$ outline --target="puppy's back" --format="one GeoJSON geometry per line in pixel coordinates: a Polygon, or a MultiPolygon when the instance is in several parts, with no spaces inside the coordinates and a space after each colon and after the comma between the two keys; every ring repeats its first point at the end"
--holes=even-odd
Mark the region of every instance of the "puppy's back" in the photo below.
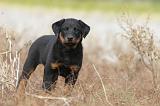
{"type": "Polygon", "coordinates": [[[34,41],[29,50],[28,57],[34,59],[38,60],[40,62],[41,59],[39,58],[42,56],[44,56],[44,52],[47,50],[48,51],[47,49],[49,48],[47,47],[53,44],[50,44],[56,41],[56,37],[53,35],[45,35],[41,37],[34,41]]]}

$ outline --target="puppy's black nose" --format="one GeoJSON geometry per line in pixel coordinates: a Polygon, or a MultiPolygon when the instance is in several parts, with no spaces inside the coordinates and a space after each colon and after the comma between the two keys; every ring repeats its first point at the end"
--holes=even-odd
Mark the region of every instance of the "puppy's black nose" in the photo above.
{"type": "Polygon", "coordinates": [[[73,39],[73,37],[67,37],[68,41],[72,41],[73,39]]]}

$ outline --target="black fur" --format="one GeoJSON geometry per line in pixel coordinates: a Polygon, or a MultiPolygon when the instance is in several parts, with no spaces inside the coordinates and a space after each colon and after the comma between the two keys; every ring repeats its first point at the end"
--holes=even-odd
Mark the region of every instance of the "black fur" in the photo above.
{"type": "Polygon", "coordinates": [[[70,18],[68,19],[63,19],[59,21],[52,24],[52,28],[55,35],[49,35],[43,36],[36,40],[31,46],[29,51],[28,56],[24,65],[22,74],[20,78],[19,82],[23,79],[29,79],[29,78],[31,74],[36,68],[38,64],[43,64],[45,68],[44,67],[44,72],[43,83],[42,87],[47,90],[51,90],[51,86],[55,86],[57,80],[59,75],[65,77],[65,84],[69,84],[74,85],[76,81],[82,64],[83,54],[83,48],[81,43],[82,39],[86,37],[90,30],[90,27],[86,24],[80,20],[70,18]],[[77,68],[72,68],[75,70],[72,70],[71,66],[75,66],[77,68]]]}

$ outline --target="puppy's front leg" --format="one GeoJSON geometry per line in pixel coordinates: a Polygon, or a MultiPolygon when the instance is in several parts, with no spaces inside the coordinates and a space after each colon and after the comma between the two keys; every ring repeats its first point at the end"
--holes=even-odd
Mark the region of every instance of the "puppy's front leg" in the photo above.
{"type": "Polygon", "coordinates": [[[46,64],[44,71],[43,83],[42,88],[48,91],[51,91],[51,88],[55,87],[56,82],[58,78],[58,69],[57,68],[53,68],[52,69],[51,64],[46,64]]]}
{"type": "Polygon", "coordinates": [[[65,79],[65,84],[72,85],[74,86],[75,82],[76,83],[78,76],[80,68],[80,66],[76,65],[70,65],[69,68],[70,73],[65,79]]]}
{"type": "Polygon", "coordinates": [[[74,86],[76,82],[78,77],[78,73],[70,73],[65,79],[65,85],[74,86]]]}
{"type": "Polygon", "coordinates": [[[66,78],[65,79],[65,84],[64,95],[70,95],[73,89],[78,77],[78,72],[76,73],[72,73],[68,74],[66,78]]]}

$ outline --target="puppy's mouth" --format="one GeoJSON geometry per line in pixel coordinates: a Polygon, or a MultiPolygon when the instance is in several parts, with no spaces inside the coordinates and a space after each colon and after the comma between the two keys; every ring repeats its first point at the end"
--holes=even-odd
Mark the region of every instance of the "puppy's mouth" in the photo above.
{"type": "Polygon", "coordinates": [[[75,44],[77,43],[68,42],[63,44],[70,47],[77,45],[75,44]]]}

